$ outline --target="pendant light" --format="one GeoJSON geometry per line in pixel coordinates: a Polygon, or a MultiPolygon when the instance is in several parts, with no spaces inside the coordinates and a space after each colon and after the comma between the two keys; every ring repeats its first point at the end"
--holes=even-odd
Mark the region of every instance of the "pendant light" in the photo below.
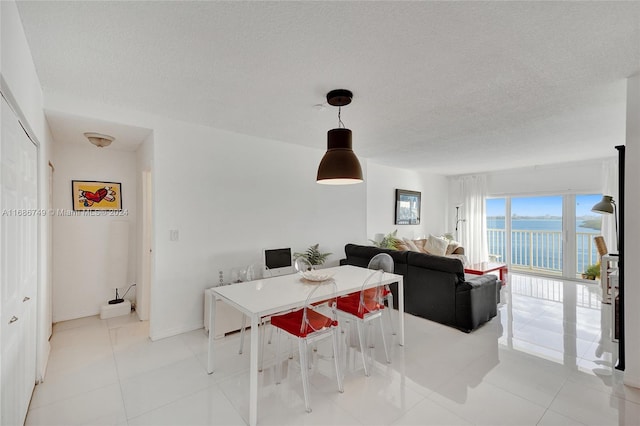
{"type": "Polygon", "coordinates": [[[352,149],[352,134],[351,130],[344,127],[341,118],[341,107],[350,104],[353,96],[351,91],[344,89],[331,90],[327,95],[327,101],[330,105],[338,107],[338,127],[328,131],[327,136],[327,151],[323,157],[318,168],[317,177],[317,183],[323,184],[336,185],[354,184],[363,182],[362,170],[358,159],[352,149]]]}

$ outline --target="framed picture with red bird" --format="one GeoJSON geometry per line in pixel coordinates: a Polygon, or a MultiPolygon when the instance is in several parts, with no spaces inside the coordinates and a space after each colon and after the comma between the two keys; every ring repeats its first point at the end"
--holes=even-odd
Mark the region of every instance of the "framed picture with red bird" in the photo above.
{"type": "Polygon", "coordinates": [[[84,181],[72,180],[73,211],[117,211],[122,210],[122,204],[121,183],[96,181],[84,181]]]}

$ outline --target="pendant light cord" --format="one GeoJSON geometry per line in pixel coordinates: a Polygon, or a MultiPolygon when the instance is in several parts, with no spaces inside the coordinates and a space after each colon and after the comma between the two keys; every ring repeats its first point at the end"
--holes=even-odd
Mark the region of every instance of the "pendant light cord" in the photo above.
{"type": "Polygon", "coordinates": [[[339,107],[338,114],[338,121],[339,119],[338,127],[341,128],[345,128],[345,126],[341,119],[341,107],[339,107]]]}

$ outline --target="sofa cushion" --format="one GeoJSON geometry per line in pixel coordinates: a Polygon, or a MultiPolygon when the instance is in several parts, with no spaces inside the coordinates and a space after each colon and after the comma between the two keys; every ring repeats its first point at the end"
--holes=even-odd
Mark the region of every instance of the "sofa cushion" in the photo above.
{"type": "Polygon", "coordinates": [[[425,245],[425,249],[429,254],[443,256],[446,254],[447,247],[448,245],[448,241],[437,237],[430,234],[425,245]]]}
{"type": "Polygon", "coordinates": [[[463,264],[459,259],[421,253],[408,252],[407,261],[410,265],[432,270],[455,274],[461,282],[465,280],[464,273],[464,268],[463,264]]]}
{"type": "Polygon", "coordinates": [[[387,253],[394,259],[394,266],[396,273],[404,274],[406,270],[407,256],[407,252],[380,248],[372,246],[366,246],[351,244],[347,244],[345,247],[345,253],[348,260],[350,261],[347,263],[355,266],[368,267],[369,260],[379,253],[387,253]]]}
{"type": "Polygon", "coordinates": [[[414,243],[419,250],[421,252],[425,253],[425,245],[427,240],[423,238],[424,239],[417,239],[413,240],[414,243]]]}
{"type": "Polygon", "coordinates": [[[422,252],[412,240],[405,238],[403,238],[404,245],[405,244],[408,248],[408,250],[416,252],[422,252]]]}
{"type": "Polygon", "coordinates": [[[457,248],[458,249],[460,247],[460,243],[456,241],[452,240],[448,242],[448,245],[446,249],[446,253],[444,254],[448,255],[453,254],[457,248]]]}

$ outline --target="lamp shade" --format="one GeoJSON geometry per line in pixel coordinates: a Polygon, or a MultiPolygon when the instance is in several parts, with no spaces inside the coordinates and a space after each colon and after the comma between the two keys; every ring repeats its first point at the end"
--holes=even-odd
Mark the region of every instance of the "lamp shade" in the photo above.
{"type": "Polygon", "coordinates": [[[611,196],[604,195],[601,201],[592,207],[591,211],[602,214],[614,214],[614,206],[615,202],[611,196]]]}
{"type": "Polygon", "coordinates": [[[361,166],[358,159],[352,149],[352,134],[351,130],[344,128],[335,128],[328,131],[327,136],[327,150],[320,163],[317,174],[317,183],[323,184],[338,185],[353,184],[363,182],[363,176],[361,166]]]}

